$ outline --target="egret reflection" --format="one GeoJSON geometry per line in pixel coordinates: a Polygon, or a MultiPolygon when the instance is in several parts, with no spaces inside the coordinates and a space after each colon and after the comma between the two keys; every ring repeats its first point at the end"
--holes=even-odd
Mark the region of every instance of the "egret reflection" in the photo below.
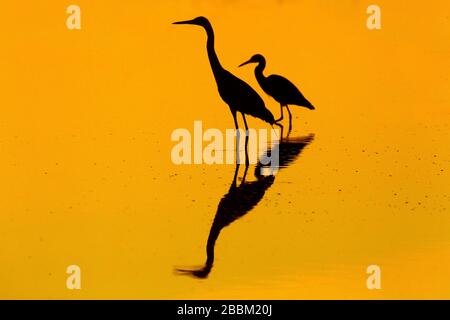
{"type": "Polygon", "coordinates": [[[213,223],[210,230],[206,246],[206,261],[204,265],[198,268],[192,269],[176,269],[176,273],[192,276],[198,278],[207,278],[213,267],[215,255],[215,245],[222,229],[228,226],[254,209],[264,197],[265,193],[275,182],[276,175],[272,174],[267,175],[266,172],[275,172],[289,167],[299,156],[305,147],[313,141],[314,135],[312,134],[305,137],[287,139],[275,144],[269,148],[268,153],[279,152],[279,166],[276,171],[270,164],[258,163],[254,170],[254,176],[255,180],[251,181],[246,180],[249,167],[248,164],[245,168],[241,182],[238,185],[239,164],[236,165],[234,175],[229,190],[222,198],[219,203],[213,223]]]}

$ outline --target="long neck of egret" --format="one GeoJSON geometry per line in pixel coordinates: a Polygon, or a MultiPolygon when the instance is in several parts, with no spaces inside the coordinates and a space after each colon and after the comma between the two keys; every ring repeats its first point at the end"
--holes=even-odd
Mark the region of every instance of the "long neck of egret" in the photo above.
{"type": "Polygon", "coordinates": [[[209,61],[215,77],[217,78],[218,74],[219,74],[224,70],[219,60],[215,51],[215,38],[213,29],[211,25],[204,26],[207,34],[207,50],[209,61]]]}
{"type": "Polygon", "coordinates": [[[264,81],[266,78],[263,73],[264,70],[266,66],[266,62],[265,60],[261,60],[256,67],[254,73],[255,71],[255,76],[258,82],[261,86],[261,82],[265,82],[264,81]]]}

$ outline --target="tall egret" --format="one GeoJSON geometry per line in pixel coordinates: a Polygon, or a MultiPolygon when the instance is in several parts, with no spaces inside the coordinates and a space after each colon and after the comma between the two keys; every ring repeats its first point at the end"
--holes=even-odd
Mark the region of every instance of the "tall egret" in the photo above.
{"type": "Polygon", "coordinates": [[[200,26],[204,28],[207,34],[207,52],[210,63],[218,88],[219,93],[224,102],[227,103],[233,116],[236,129],[238,129],[238,125],[236,116],[239,111],[242,115],[246,130],[248,130],[248,128],[245,116],[246,114],[260,119],[272,125],[276,122],[273,115],[265,106],[264,102],[257,92],[253,89],[245,82],[232,74],[223,68],[216,54],[214,44],[215,38],[213,29],[208,19],[204,17],[198,17],[192,20],[175,22],[173,24],[187,24],[200,26]]]}
{"type": "Polygon", "coordinates": [[[255,69],[255,75],[258,82],[262,89],[269,95],[273,97],[276,101],[280,103],[281,115],[280,119],[276,120],[278,122],[283,119],[283,106],[285,106],[289,114],[289,132],[292,127],[292,116],[288,105],[296,105],[305,107],[313,111],[315,108],[303,95],[295,85],[287,79],[279,75],[271,75],[267,77],[263,74],[266,64],[265,58],[261,54],[256,54],[251,59],[246,62],[242,63],[239,67],[243,66],[250,63],[258,63],[255,69]]]}

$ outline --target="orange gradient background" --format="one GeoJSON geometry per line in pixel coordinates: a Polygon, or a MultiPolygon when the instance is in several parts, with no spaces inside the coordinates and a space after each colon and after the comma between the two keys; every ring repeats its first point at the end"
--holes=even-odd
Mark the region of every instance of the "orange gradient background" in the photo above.
{"type": "MultiPolygon", "coordinates": [[[[1,3],[0,18],[1,115],[0,120],[0,242],[0,298],[99,299],[103,298],[150,299],[242,298],[247,299],[348,299],[450,298],[450,79],[450,6],[448,0],[426,2],[397,0],[289,1],[152,1],[136,0],[18,1],[6,0],[1,3]],[[315,140],[292,166],[280,172],[262,202],[251,212],[222,231],[216,246],[216,262],[208,280],[198,280],[173,274],[176,266],[201,265],[205,259],[205,243],[219,200],[227,191],[235,169],[229,165],[175,166],[170,160],[172,130],[179,128],[192,129],[194,120],[203,120],[203,128],[233,128],[232,116],[218,95],[205,51],[206,32],[196,26],[172,26],[173,21],[191,19],[202,14],[210,19],[216,34],[216,50],[224,67],[256,88],[276,117],[280,114],[278,105],[261,91],[253,76],[252,67],[236,68],[257,52],[267,57],[267,74],[279,73],[294,81],[317,108],[314,112],[293,106],[295,137],[315,133],[315,140]],[[382,9],[382,30],[369,31],[366,27],[366,6],[375,3],[382,9]],[[82,30],[66,29],[66,7],[75,2],[81,7],[82,30]],[[375,263],[382,269],[382,289],[371,291],[366,288],[366,268],[375,263]],[[66,266],[78,264],[82,271],[82,290],[66,289],[66,266]]],[[[250,127],[267,128],[263,122],[251,118],[250,127]]]]}

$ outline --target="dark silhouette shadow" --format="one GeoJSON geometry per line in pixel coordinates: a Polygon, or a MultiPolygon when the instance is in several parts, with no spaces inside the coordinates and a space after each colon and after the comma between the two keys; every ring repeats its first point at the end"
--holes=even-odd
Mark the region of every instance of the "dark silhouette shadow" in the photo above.
{"type": "MultiPolygon", "coordinates": [[[[289,167],[299,156],[304,148],[308,145],[313,142],[315,135],[310,133],[308,136],[300,137],[294,137],[290,138],[289,136],[282,140],[270,148],[267,153],[270,156],[272,152],[279,152],[279,170],[289,167]]],[[[259,170],[260,171],[264,168],[270,168],[271,164],[264,165],[259,162],[255,170],[259,170]]]]}
{"type": "Polygon", "coordinates": [[[194,25],[202,27],[206,31],[207,37],[207,51],[208,57],[213,74],[218,87],[219,94],[223,101],[228,105],[233,117],[236,129],[238,131],[237,112],[241,113],[244,123],[246,131],[248,131],[248,127],[245,115],[249,115],[262,120],[272,125],[276,125],[281,126],[276,122],[272,113],[267,109],[263,100],[255,90],[248,84],[231,73],[222,66],[215,51],[215,37],[213,27],[207,18],[203,17],[198,17],[191,20],[175,22],[172,24],[183,25],[194,25]]]}
{"type": "Polygon", "coordinates": [[[270,75],[267,77],[263,74],[266,64],[266,60],[262,55],[256,54],[251,59],[246,62],[242,63],[239,67],[243,66],[250,63],[257,63],[255,70],[255,76],[260,86],[268,95],[273,97],[280,105],[281,117],[275,121],[278,123],[283,119],[283,107],[286,107],[289,115],[289,128],[288,132],[290,133],[292,129],[292,115],[288,105],[295,105],[307,108],[311,110],[315,110],[315,107],[310,103],[293,83],[287,79],[279,75],[270,75]]]}
{"type": "MultiPolygon", "coordinates": [[[[275,180],[275,175],[264,175],[262,174],[265,169],[270,170],[271,164],[264,164],[258,163],[255,168],[254,173],[255,181],[248,182],[245,180],[249,166],[245,166],[244,174],[241,183],[237,186],[237,180],[239,169],[239,163],[236,167],[231,185],[227,193],[222,198],[219,203],[214,221],[211,227],[206,246],[206,252],[207,258],[204,266],[194,269],[176,269],[176,273],[192,276],[198,278],[207,278],[212,269],[215,255],[215,245],[221,231],[235,221],[248,213],[257,206],[264,196],[266,191],[272,186],[275,180]]],[[[297,159],[301,153],[303,149],[313,141],[315,135],[311,134],[305,137],[288,139],[276,144],[270,148],[267,153],[279,152],[279,165],[277,169],[281,170],[291,165],[293,161],[297,159]]]]}

